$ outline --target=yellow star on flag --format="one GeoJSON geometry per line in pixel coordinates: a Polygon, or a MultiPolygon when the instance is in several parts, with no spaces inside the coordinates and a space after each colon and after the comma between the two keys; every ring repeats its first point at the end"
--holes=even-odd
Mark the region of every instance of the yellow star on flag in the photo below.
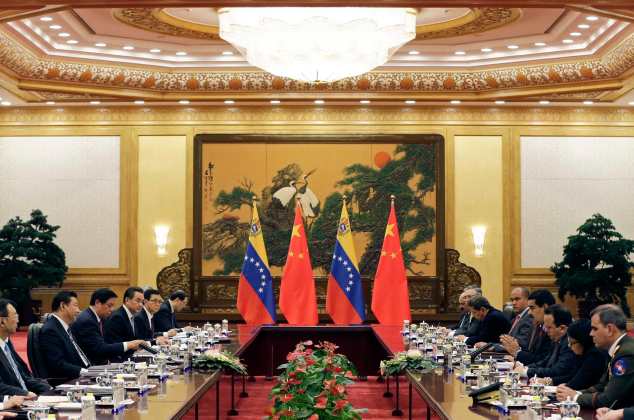
{"type": "Polygon", "coordinates": [[[300,228],[301,230],[301,225],[294,225],[292,231],[292,236],[294,236],[301,237],[300,228]]]}
{"type": "Polygon", "coordinates": [[[393,230],[394,226],[394,224],[387,224],[386,229],[385,236],[394,236],[393,230]]]}

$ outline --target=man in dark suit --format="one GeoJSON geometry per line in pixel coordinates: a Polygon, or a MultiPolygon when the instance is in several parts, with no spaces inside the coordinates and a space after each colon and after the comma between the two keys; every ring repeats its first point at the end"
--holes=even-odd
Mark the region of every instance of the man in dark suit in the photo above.
{"type": "Polygon", "coordinates": [[[45,363],[48,377],[59,379],[59,384],[79,377],[82,370],[90,367],[90,361],[80,348],[72,334],[70,328],[80,312],[77,295],[74,291],[60,291],[54,297],[52,303],[52,313],[47,319],[39,333],[40,352],[45,363]]]}
{"type": "Polygon", "coordinates": [[[582,408],[590,408],[611,407],[616,409],[634,406],[634,338],[628,336],[626,327],[627,319],[620,307],[612,304],[598,306],[591,314],[591,335],[597,348],[607,350],[611,358],[606,371],[599,382],[589,388],[577,392],[565,385],[559,385],[557,389],[557,397],[558,401],[564,401],[569,397],[576,400],[582,408]]]}
{"type": "Polygon", "coordinates": [[[160,333],[167,332],[171,330],[179,328],[176,318],[175,313],[181,311],[187,304],[188,298],[184,291],[180,290],[174,292],[169,296],[169,300],[161,305],[160,308],[153,317],[155,332],[160,333]]]}
{"type": "Polygon", "coordinates": [[[494,343],[499,342],[499,337],[510,329],[510,324],[507,318],[498,310],[492,307],[487,299],[482,296],[476,296],[469,301],[469,305],[473,316],[481,322],[475,335],[469,336],[466,340],[467,345],[474,345],[481,346],[488,343],[494,343]]]}
{"type": "Polygon", "coordinates": [[[146,343],[142,340],[134,340],[123,342],[107,343],[104,338],[104,332],[103,321],[109,317],[115,304],[117,296],[112,290],[105,288],[95,290],[92,294],[89,307],[81,312],[71,327],[72,334],[82,350],[89,359],[91,364],[96,365],[100,365],[107,364],[109,360],[121,360],[128,350],[137,350],[141,344],[146,343]]]}
{"type": "MultiPolygon", "coordinates": [[[[117,343],[131,341],[137,339],[135,328],[134,317],[142,308],[143,300],[143,290],[138,287],[128,287],[124,293],[123,300],[123,304],[108,317],[104,324],[104,337],[107,343],[117,343]]],[[[135,351],[129,350],[119,361],[129,358],[135,351]]]]}
{"type": "Polygon", "coordinates": [[[520,362],[516,362],[515,370],[519,372],[524,373],[530,378],[534,376],[541,378],[550,378],[557,377],[566,382],[574,375],[578,364],[578,359],[568,344],[567,333],[567,328],[572,322],[572,315],[566,308],[560,305],[552,305],[545,310],[544,321],[544,326],[549,337],[553,344],[550,354],[545,358],[525,366],[520,362]]]}
{"type": "Polygon", "coordinates": [[[481,289],[477,287],[467,287],[459,297],[459,302],[462,315],[458,323],[455,328],[454,335],[458,336],[462,335],[467,336],[474,335],[478,329],[479,321],[472,316],[469,305],[469,301],[476,296],[481,295],[481,289]]]}
{"type": "Polygon", "coordinates": [[[515,338],[505,335],[500,338],[501,343],[505,350],[517,361],[527,365],[543,359],[547,357],[553,344],[545,332],[543,326],[545,309],[555,304],[555,299],[551,292],[546,289],[537,289],[530,293],[528,299],[529,311],[533,319],[533,324],[527,348],[523,349],[515,338]]]}
{"type": "Polygon", "coordinates": [[[0,346],[2,351],[0,351],[0,395],[22,395],[32,399],[37,395],[50,390],[51,386],[44,380],[33,377],[24,361],[19,357],[10,340],[10,336],[16,332],[19,318],[13,303],[6,299],[0,299],[0,346]]]}
{"type": "MultiPolygon", "coordinates": [[[[508,337],[516,340],[521,349],[526,350],[529,344],[530,338],[533,328],[533,321],[528,304],[529,290],[525,287],[516,287],[511,292],[510,297],[513,308],[514,315],[511,321],[511,327],[507,334],[500,337],[502,343],[508,337]]],[[[494,351],[504,352],[505,350],[502,344],[495,344],[494,351]]]]}
{"type": "Polygon", "coordinates": [[[176,330],[175,329],[162,333],[155,332],[154,321],[153,316],[159,309],[163,301],[157,289],[148,288],[144,292],[144,300],[143,307],[135,316],[135,329],[137,338],[147,340],[152,342],[152,344],[156,343],[160,344],[167,343],[168,339],[162,335],[172,336],[176,334],[176,330]]]}
{"type": "Polygon", "coordinates": [[[107,318],[104,325],[105,333],[105,338],[108,343],[114,343],[135,340],[137,336],[135,329],[134,317],[142,309],[143,301],[143,290],[138,287],[128,287],[124,293],[123,300],[123,304],[107,318]]]}

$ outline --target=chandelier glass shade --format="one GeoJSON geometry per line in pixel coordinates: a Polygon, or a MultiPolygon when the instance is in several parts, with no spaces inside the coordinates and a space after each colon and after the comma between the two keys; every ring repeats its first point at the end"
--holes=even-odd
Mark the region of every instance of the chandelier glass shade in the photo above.
{"type": "Polygon", "coordinates": [[[284,7],[256,8],[223,8],[218,11],[221,38],[230,43],[243,55],[250,64],[275,75],[307,82],[330,82],[365,73],[387,62],[396,50],[416,37],[416,10],[409,8],[395,8],[333,7],[329,8],[309,7],[284,7]]]}

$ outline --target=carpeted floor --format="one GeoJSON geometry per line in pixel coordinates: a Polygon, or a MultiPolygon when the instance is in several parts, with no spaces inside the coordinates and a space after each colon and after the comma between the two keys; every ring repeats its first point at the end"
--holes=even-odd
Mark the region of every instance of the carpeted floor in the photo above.
{"type": "MultiPolygon", "coordinates": [[[[227,420],[233,418],[243,420],[260,420],[269,414],[270,401],[268,395],[275,382],[271,381],[266,381],[261,377],[257,377],[255,383],[247,383],[248,398],[238,398],[238,394],[241,389],[236,381],[236,407],[239,415],[232,417],[227,415],[230,401],[230,381],[227,376],[223,381],[221,387],[221,418],[227,420]]],[[[383,420],[394,419],[392,412],[395,403],[394,398],[384,398],[385,384],[376,382],[376,377],[372,377],[364,382],[359,381],[349,387],[349,399],[352,405],[357,408],[366,408],[367,412],[362,414],[363,419],[383,420]]],[[[215,419],[215,390],[202,397],[199,407],[199,419],[215,419]]],[[[413,418],[418,419],[424,418],[426,414],[426,406],[423,400],[415,394],[413,402],[413,418]]],[[[405,379],[401,379],[401,408],[404,413],[403,417],[407,418],[407,384],[405,379]]],[[[194,420],[193,409],[184,419],[189,420],[194,420]]]]}

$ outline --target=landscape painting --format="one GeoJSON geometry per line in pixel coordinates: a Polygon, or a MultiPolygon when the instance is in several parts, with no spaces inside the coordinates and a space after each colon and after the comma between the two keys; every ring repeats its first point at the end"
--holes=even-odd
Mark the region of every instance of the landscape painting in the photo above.
{"type": "Polygon", "coordinates": [[[253,204],[257,204],[272,276],[279,276],[284,265],[292,229],[295,202],[302,207],[314,275],[321,278],[329,273],[343,199],[345,195],[361,276],[372,277],[377,267],[390,206],[390,197],[394,196],[403,253],[408,275],[415,277],[438,277],[438,206],[441,168],[440,163],[442,140],[441,136],[359,136],[340,138],[329,136],[241,136],[199,135],[197,149],[197,220],[201,277],[234,276],[240,273],[246,247],[253,204]]]}

